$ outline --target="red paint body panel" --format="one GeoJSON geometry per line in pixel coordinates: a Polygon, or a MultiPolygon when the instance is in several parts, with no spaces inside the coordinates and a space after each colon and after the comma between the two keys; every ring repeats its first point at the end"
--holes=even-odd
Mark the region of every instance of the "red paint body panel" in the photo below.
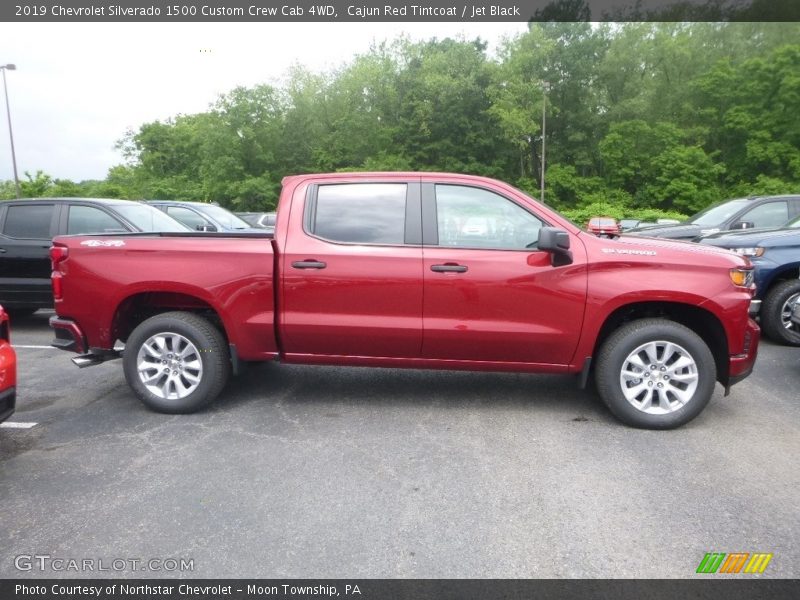
{"type": "Polygon", "coordinates": [[[307,186],[302,185],[295,188],[287,229],[292,234],[284,237],[280,259],[281,300],[280,327],[283,350],[287,353],[334,355],[356,355],[411,358],[419,356],[422,340],[422,303],[423,291],[421,246],[394,246],[339,244],[317,238],[304,232],[303,217],[307,186]],[[326,265],[324,269],[296,269],[291,264],[305,260],[321,261],[326,265]]]}
{"type": "Polygon", "coordinates": [[[170,308],[180,309],[175,294],[187,295],[187,307],[196,306],[198,300],[213,308],[221,318],[230,342],[236,345],[239,355],[245,360],[266,360],[274,357],[278,351],[274,325],[273,276],[273,254],[270,240],[263,238],[185,237],[133,236],[119,235],[114,241],[124,241],[123,247],[85,246],[81,242],[98,238],[85,236],[65,236],[55,240],[70,247],[70,256],[59,264],[62,275],[62,298],[55,301],[56,312],[60,317],[74,320],[84,332],[90,347],[108,349],[113,348],[119,324],[114,321],[125,301],[140,294],[171,293],[170,308]]]}
{"type": "Polygon", "coordinates": [[[8,418],[14,411],[16,403],[17,363],[15,351],[11,345],[10,338],[10,326],[9,319],[3,308],[0,306],[0,422],[8,418]]]}
{"type": "Polygon", "coordinates": [[[567,267],[555,269],[550,265],[550,254],[542,252],[472,250],[441,248],[425,248],[423,261],[425,286],[423,359],[518,362],[565,365],[571,360],[581,331],[586,297],[586,257],[580,246],[574,248],[575,263],[567,267]],[[444,273],[431,271],[431,265],[451,262],[469,266],[466,273],[444,273]]]}
{"type": "Polygon", "coordinates": [[[288,362],[327,364],[547,372],[579,372],[594,353],[603,325],[614,312],[636,303],[682,304],[701,310],[725,330],[730,377],[749,373],[758,350],[758,328],[747,316],[752,290],[732,285],[729,269],[748,267],[746,259],[710,247],[641,237],[604,239],[589,235],[558,214],[505,183],[480,177],[437,173],[344,173],[285,177],[273,239],[229,239],[222,236],[82,236],[57,238],[56,243],[69,247],[68,257],[57,266],[63,297],[55,302],[58,315],[75,322],[93,348],[111,348],[119,331],[123,330],[131,297],[172,308],[208,306],[217,313],[240,359],[265,360],[279,356],[288,362]],[[358,182],[405,182],[410,185],[453,184],[484,188],[526,208],[546,224],[568,232],[572,264],[553,267],[550,254],[542,251],[466,249],[424,244],[384,245],[333,243],[305,231],[305,205],[314,185],[358,182]],[[124,247],[81,245],[88,239],[124,240],[124,247]],[[459,264],[468,267],[464,272],[433,272],[431,265],[459,264]],[[299,261],[324,262],[324,268],[304,269],[292,266],[299,261]]]}

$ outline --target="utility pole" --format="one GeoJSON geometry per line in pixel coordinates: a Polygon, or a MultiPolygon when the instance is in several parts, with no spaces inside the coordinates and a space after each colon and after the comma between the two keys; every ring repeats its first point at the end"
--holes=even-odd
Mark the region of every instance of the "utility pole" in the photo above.
{"type": "Polygon", "coordinates": [[[8,64],[4,65],[0,65],[0,71],[2,71],[5,97],[7,112],[8,124],[11,148],[11,152],[16,190],[16,198],[21,198],[20,186],[17,169],[13,136],[9,102],[7,89],[6,74],[6,70],[15,70],[16,68],[15,64],[8,64]]]}
{"type": "Polygon", "coordinates": [[[542,141],[541,166],[540,183],[541,181],[540,201],[545,204],[545,172],[546,162],[545,158],[546,142],[546,108],[547,92],[549,87],[547,82],[542,82],[543,91],[542,106],[542,141]]]}

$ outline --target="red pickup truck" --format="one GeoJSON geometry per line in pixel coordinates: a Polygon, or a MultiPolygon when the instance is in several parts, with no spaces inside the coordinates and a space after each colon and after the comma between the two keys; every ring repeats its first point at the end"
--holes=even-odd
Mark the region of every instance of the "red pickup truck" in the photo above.
{"type": "Polygon", "coordinates": [[[82,355],[72,360],[81,367],[121,356],[126,379],[137,396],[151,409],[171,413],[193,412],[211,403],[243,361],[277,360],[290,363],[578,374],[581,385],[593,374],[601,398],[622,422],[643,428],[672,428],[687,422],[703,411],[718,380],[726,389],[752,372],[760,331],[747,312],[754,291],[749,261],[726,251],[687,243],[641,238],[598,239],[508,184],[482,177],[431,173],[342,173],[285,177],[274,234],[128,234],[56,237],[51,252],[56,315],[50,320],[56,334],[53,345],[82,355]]]}

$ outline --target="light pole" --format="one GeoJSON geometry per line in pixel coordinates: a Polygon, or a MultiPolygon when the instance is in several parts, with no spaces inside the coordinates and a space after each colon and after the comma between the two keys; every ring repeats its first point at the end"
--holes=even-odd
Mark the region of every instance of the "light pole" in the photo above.
{"type": "Polygon", "coordinates": [[[541,174],[540,179],[541,185],[540,200],[543,204],[545,201],[545,170],[546,128],[546,107],[547,93],[549,86],[547,82],[542,82],[543,91],[542,114],[542,141],[541,164],[541,174]]]}
{"type": "Polygon", "coordinates": [[[16,197],[21,199],[21,194],[19,181],[16,162],[11,118],[10,113],[10,106],[8,97],[6,77],[6,70],[16,70],[15,64],[7,64],[5,65],[0,65],[0,71],[2,71],[5,97],[7,112],[8,126],[10,139],[12,160],[16,190],[16,197]]]}

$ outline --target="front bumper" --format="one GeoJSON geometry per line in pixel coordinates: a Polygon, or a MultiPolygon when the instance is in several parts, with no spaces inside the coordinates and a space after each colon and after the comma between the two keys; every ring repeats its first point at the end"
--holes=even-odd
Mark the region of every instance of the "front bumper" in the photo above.
{"type": "Polygon", "coordinates": [[[760,328],[753,319],[748,319],[745,332],[745,341],[743,353],[731,356],[729,360],[729,375],[727,388],[743,380],[751,374],[757,357],[759,341],[760,341],[760,328]]]}

